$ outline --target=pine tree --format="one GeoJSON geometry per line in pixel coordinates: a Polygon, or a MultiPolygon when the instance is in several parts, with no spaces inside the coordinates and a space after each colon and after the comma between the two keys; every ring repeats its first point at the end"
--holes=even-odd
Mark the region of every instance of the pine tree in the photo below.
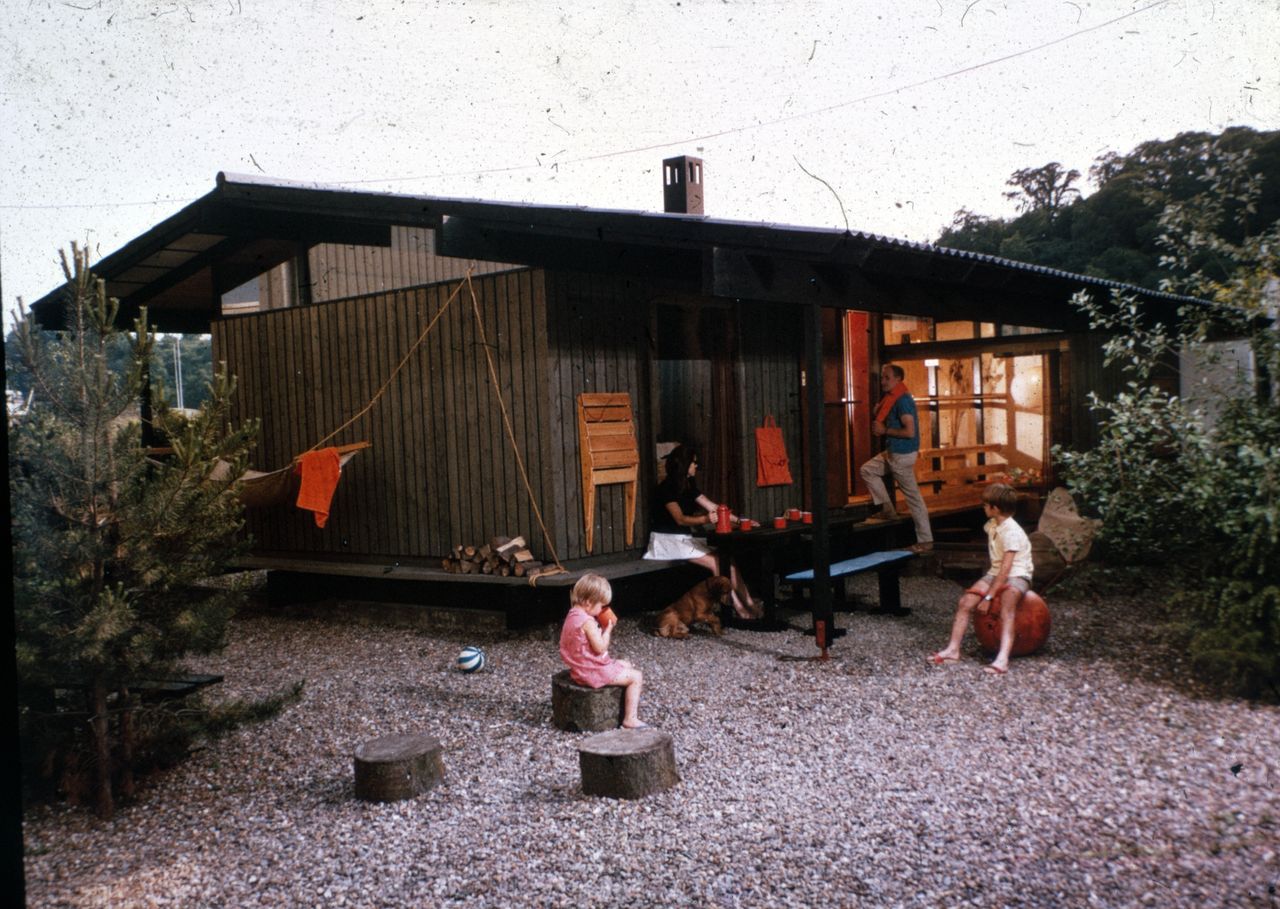
{"type": "Polygon", "coordinates": [[[36,390],[35,407],[9,426],[17,664],[24,699],[56,686],[88,691],[97,812],[105,818],[114,811],[113,770],[125,795],[132,794],[133,708],[130,680],[163,673],[185,654],[217,650],[223,641],[236,594],[195,587],[195,582],[221,572],[245,544],[239,534],[243,521],[234,478],[241,475],[256,427],[228,428],[228,408],[235,384],[222,373],[214,378],[206,404],[188,421],[158,407],[155,427],[168,439],[173,453],[157,460],[143,448],[139,420],[128,418],[144,387],[154,337],[143,312],[130,337],[114,326],[119,304],[89,272],[87,252],[73,245],[70,258],[61,257],[70,288],[65,332],[42,332],[24,309],[13,326],[19,356],[36,390]],[[125,335],[131,351],[127,369],[112,369],[112,351],[125,335]]]}

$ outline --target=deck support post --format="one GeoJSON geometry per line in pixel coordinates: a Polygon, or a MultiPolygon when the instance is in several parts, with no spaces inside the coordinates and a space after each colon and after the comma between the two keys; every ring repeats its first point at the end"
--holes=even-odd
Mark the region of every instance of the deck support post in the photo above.
{"type": "Polygon", "coordinates": [[[822,350],[822,307],[816,302],[807,305],[805,324],[806,401],[808,416],[808,462],[813,522],[811,561],[815,575],[812,590],[812,614],[815,630],[819,621],[824,621],[828,643],[833,637],[834,629],[829,569],[830,563],[829,521],[827,492],[822,350]]]}

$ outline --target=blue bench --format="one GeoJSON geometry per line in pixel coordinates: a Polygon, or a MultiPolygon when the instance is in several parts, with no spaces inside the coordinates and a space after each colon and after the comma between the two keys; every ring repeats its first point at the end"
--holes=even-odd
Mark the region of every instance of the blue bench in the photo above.
{"type": "MultiPolygon", "coordinates": [[[[879,606],[872,612],[894,615],[905,615],[910,612],[901,605],[899,579],[903,563],[916,557],[915,553],[908,550],[891,550],[871,553],[831,564],[829,574],[833,582],[870,571],[876,571],[878,576],[879,596],[879,606]]],[[[815,572],[812,568],[786,575],[785,579],[795,585],[813,585],[815,572]]],[[[845,606],[844,583],[833,584],[837,605],[845,606]]]]}

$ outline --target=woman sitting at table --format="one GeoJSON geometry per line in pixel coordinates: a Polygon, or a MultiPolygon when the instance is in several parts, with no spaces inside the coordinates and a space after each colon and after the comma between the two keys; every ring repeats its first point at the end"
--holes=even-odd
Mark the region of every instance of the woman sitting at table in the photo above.
{"type": "MultiPolygon", "coordinates": [[[[718,506],[699,490],[695,478],[698,465],[698,452],[691,446],[679,445],[666,456],[666,477],[655,490],[651,512],[651,530],[649,546],[644,558],[654,560],[687,560],[710,570],[713,575],[719,573],[715,551],[703,541],[692,536],[691,528],[715,526],[718,506]]],[[[730,564],[731,599],[735,610],[741,618],[758,619],[762,613],[759,602],[753,600],[735,564],[730,564]]],[[[739,519],[734,515],[731,519],[735,524],[739,519]]]]}

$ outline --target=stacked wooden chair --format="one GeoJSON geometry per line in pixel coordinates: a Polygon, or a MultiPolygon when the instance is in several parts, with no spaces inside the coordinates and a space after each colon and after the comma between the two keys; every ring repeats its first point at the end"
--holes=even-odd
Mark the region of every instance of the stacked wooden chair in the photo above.
{"type": "Polygon", "coordinates": [[[625,539],[627,547],[633,544],[638,483],[639,453],[631,401],[628,393],[584,393],[579,395],[577,406],[586,551],[593,551],[595,517],[596,487],[618,483],[625,483],[625,539]]]}

